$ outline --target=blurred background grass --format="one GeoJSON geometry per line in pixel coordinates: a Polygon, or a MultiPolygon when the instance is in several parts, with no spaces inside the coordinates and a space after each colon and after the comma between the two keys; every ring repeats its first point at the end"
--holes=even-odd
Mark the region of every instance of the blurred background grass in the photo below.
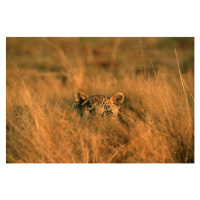
{"type": "Polygon", "coordinates": [[[58,47],[64,54],[64,55],[69,57],[77,55],[83,59],[88,65],[105,67],[109,67],[113,58],[113,52],[117,55],[114,59],[115,64],[117,67],[130,68],[135,68],[144,66],[149,67],[149,62],[145,56],[144,47],[147,49],[152,61],[156,68],[166,67],[171,70],[175,70],[174,63],[175,58],[174,53],[174,49],[176,48],[178,53],[181,70],[184,72],[194,67],[194,38],[122,38],[86,38],[7,38],[6,44],[7,52],[7,69],[12,66],[13,60],[20,63],[20,68],[26,69],[30,69],[41,71],[49,71],[53,72],[62,71],[62,60],[59,62],[53,58],[58,57],[58,47]]]}

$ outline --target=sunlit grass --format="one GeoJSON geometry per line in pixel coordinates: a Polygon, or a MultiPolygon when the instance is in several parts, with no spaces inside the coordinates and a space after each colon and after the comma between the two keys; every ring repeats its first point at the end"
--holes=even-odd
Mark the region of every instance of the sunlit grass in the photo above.
{"type": "Polygon", "coordinates": [[[181,61],[177,65],[177,60],[172,42],[173,53],[161,48],[167,40],[160,44],[161,38],[152,40],[148,39],[126,38],[117,39],[113,38],[100,38],[93,40],[89,39],[67,38],[7,38],[7,48],[6,123],[6,162],[11,163],[116,163],[181,163],[194,162],[194,99],[194,77],[192,72],[193,66],[192,58],[184,57],[186,51],[192,56],[191,39],[176,41],[175,44],[188,43],[188,48],[178,46],[177,53],[181,61]],[[111,96],[117,92],[122,92],[125,96],[119,115],[119,120],[109,123],[102,118],[90,120],[78,116],[74,109],[74,93],[82,91],[89,95],[100,94],[111,96]],[[183,74],[180,67],[185,61],[189,69],[183,74]],[[138,74],[134,73],[137,66],[144,70],[138,74]],[[158,69],[151,74],[152,67],[157,67],[158,69]],[[158,57],[158,48],[162,56],[158,57]],[[101,63],[103,59],[105,66],[101,63]],[[140,56],[135,56],[134,52],[140,56]]]}

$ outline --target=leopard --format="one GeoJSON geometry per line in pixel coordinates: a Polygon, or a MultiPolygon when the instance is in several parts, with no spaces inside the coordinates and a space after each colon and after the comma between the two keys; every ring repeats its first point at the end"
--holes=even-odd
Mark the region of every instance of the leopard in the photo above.
{"type": "Polygon", "coordinates": [[[102,95],[95,95],[89,96],[87,95],[83,92],[78,92],[76,93],[75,94],[75,108],[78,112],[80,116],[84,116],[89,117],[99,116],[104,117],[104,118],[114,120],[112,119],[117,119],[119,110],[124,100],[124,94],[120,92],[118,92],[112,96],[110,97],[102,95]]]}

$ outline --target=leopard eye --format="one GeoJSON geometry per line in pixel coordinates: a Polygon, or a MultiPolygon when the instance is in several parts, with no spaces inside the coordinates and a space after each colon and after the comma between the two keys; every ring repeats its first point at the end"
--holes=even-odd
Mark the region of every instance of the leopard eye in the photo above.
{"type": "Polygon", "coordinates": [[[114,113],[114,111],[112,110],[107,110],[105,111],[104,111],[103,115],[113,115],[114,113]]]}
{"type": "Polygon", "coordinates": [[[88,108],[88,110],[92,110],[92,106],[88,106],[87,110],[88,108]]]}
{"type": "Polygon", "coordinates": [[[92,112],[92,108],[88,108],[88,110],[91,114],[92,112]]]}
{"type": "Polygon", "coordinates": [[[95,111],[95,109],[91,107],[88,107],[87,109],[89,113],[93,114],[95,111]]]}

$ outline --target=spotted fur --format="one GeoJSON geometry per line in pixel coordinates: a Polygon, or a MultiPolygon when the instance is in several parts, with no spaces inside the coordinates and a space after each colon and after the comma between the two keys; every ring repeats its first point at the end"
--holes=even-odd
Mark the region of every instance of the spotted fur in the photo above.
{"type": "Polygon", "coordinates": [[[116,119],[118,115],[118,112],[124,99],[124,97],[123,93],[119,92],[114,95],[111,97],[110,98],[106,96],[100,95],[87,96],[85,93],[81,92],[75,94],[75,98],[76,104],[75,102],[75,107],[81,116],[94,116],[94,115],[107,117],[110,118],[114,118],[116,119]]]}

